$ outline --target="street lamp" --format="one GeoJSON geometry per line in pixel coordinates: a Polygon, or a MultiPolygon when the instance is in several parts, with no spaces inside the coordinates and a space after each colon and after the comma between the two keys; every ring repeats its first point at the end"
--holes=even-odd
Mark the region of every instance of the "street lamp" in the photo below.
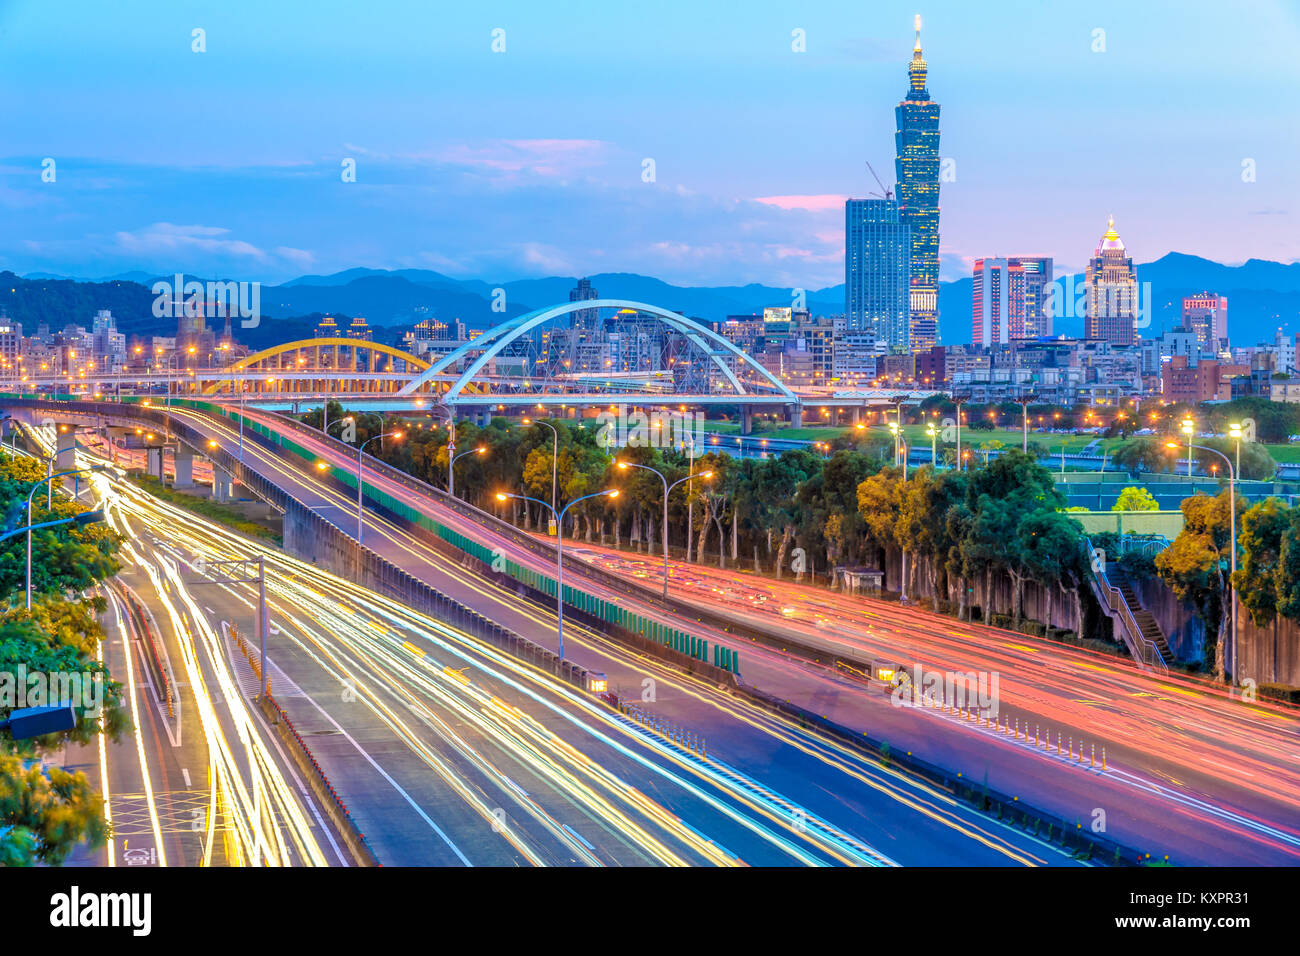
{"type": "Polygon", "coordinates": [[[1187,474],[1190,479],[1192,476],[1192,450],[1193,446],[1192,442],[1195,432],[1195,424],[1190,418],[1183,421],[1181,425],[1181,430],[1187,437],[1188,452],[1187,459],[1187,474]]]}
{"type": "MultiPolygon", "coordinates": [[[[1237,568],[1236,561],[1235,500],[1235,489],[1236,471],[1231,460],[1221,452],[1209,446],[1192,445],[1189,437],[1189,456],[1191,447],[1218,455],[1228,467],[1230,484],[1230,559],[1231,572],[1234,576],[1237,568]]],[[[1235,680],[1239,679],[1237,655],[1237,603],[1236,590],[1230,579],[1231,597],[1232,639],[1231,643],[1233,675],[1235,680]]],[[[1177,450],[1179,445],[1173,441],[1166,443],[1166,447],[1177,450]]],[[[1191,422],[1184,422],[1185,427],[1191,422]]]]}
{"type": "MultiPolygon", "coordinates": [[[[52,479],[92,471],[96,472],[105,470],[105,466],[97,465],[90,467],[72,470],[47,476],[34,484],[29,492],[27,503],[27,518],[28,526],[24,529],[18,529],[26,531],[26,573],[25,604],[27,609],[31,610],[31,594],[32,590],[31,577],[32,555],[32,500],[37,489],[43,484],[51,483],[52,479]]],[[[89,512],[82,515],[93,515],[98,514],[99,518],[86,518],[80,523],[84,523],[94,520],[102,520],[103,516],[102,512],[89,512]]],[[[65,522],[59,521],[49,524],[60,524],[65,522]]],[[[35,527],[46,527],[46,523],[35,527]]],[[[67,520],[75,521],[75,518],[67,520]]]]}
{"type": "Polygon", "coordinates": [[[1230,436],[1236,441],[1236,469],[1240,473],[1240,453],[1242,434],[1242,425],[1238,423],[1229,424],[1229,430],[1230,436]]]}
{"type": "Polygon", "coordinates": [[[487,450],[487,446],[479,446],[449,459],[449,495],[454,496],[454,466],[457,461],[466,456],[476,454],[486,454],[487,450]]]}
{"type": "Polygon", "coordinates": [[[552,477],[552,511],[555,510],[557,503],[557,472],[558,450],[558,431],[554,426],[549,423],[541,421],[534,421],[527,417],[522,419],[523,424],[528,425],[535,424],[542,425],[550,429],[553,434],[552,477]]]}
{"type": "Polygon", "coordinates": [[[570,502],[558,513],[547,502],[528,496],[505,493],[498,493],[496,497],[500,501],[515,499],[534,502],[551,510],[556,523],[557,553],[557,617],[558,655],[562,662],[564,658],[563,627],[563,612],[564,598],[563,573],[562,520],[568,510],[578,503],[598,497],[616,498],[620,492],[616,489],[609,489],[580,497],[570,502]]]}
{"type": "MultiPolygon", "coordinates": [[[[363,460],[363,450],[371,441],[384,438],[386,433],[381,433],[367,439],[359,444],[357,451],[357,460],[358,464],[357,475],[357,528],[358,532],[357,536],[358,544],[362,544],[363,524],[363,482],[362,478],[363,460]]],[[[403,432],[399,430],[387,434],[398,439],[403,438],[403,432]]]]}
{"type": "Polygon", "coordinates": [[[932,460],[931,458],[932,469],[937,470],[937,437],[938,431],[933,422],[926,425],[926,434],[931,438],[932,446],[932,460]]]}
{"type": "Polygon", "coordinates": [[[632,462],[618,461],[617,465],[619,469],[624,470],[634,468],[651,472],[659,477],[663,486],[663,516],[661,528],[661,532],[664,568],[663,573],[663,598],[666,603],[668,597],[669,575],[669,554],[667,536],[668,512],[668,500],[672,490],[679,485],[690,481],[695,478],[710,479],[714,473],[710,470],[697,474],[689,474],[670,485],[664,475],[659,471],[651,467],[632,462]]]}

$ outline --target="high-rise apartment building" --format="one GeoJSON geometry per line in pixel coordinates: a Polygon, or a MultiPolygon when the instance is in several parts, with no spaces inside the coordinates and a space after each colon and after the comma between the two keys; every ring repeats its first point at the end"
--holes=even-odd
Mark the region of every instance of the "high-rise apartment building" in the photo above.
{"type": "Polygon", "coordinates": [[[910,342],[910,287],[911,229],[901,218],[898,202],[891,199],[851,199],[846,202],[845,255],[845,322],[847,330],[854,333],[870,333],[896,351],[908,351],[910,342]]]}
{"type": "MultiPolygon", "coordinates": [[[[579,340],[584,340],[596,332],[599,324],[598,309],[583,309],[573,312],[572,317],[573,327],[578,333],[579,340]]],[[[599,299],[599,292],[591,286],[590,278],[581,278],[574,289],[570,291],[569,302],[589,301],[599,299]]]]}
{"type": "Polygon", "coordinates": [[[909,68],[909,91],[896,108],[896,188],[902,221],[910,227],[911,257],[910,265],[909,346],[912,352],[927,351],[938,342],[939,225],[940,105],[932,101],[926,85],[928,68],[922,54],[920,38],[921,19],[916,15],[916,40],[909,68]]]}
{"type": "Polygon", "coordinates": [[[1105,341],[1119,345],[1132,345],[1135,341],[1135,332],[1139,306],[1137,278],[1132,258],[1127,256],[1124,244],[1116,232],[1112,215],[1109,220],[1107,229],[1086,268],[1085,338],[1105,341]]]}
{"type": "Polygon", "coordinates": [[[1049,257],[1015,257],[975,260],[972,296],[972,344],[988,346],[1051,335],[1051,311],[1048,305],[1051,295],[1053,260],[1049,257]]]}
{"type": "Polygon", "coordinates": [[[1228,341],[1227,322],[1228,301],[1226,297],[1207,292],[1185,297],[1182,301],[1182,324],[1184,329],[1195,332],[1202,351],[1206,353],[1217,353],[1225,349],[1228,341]]]}

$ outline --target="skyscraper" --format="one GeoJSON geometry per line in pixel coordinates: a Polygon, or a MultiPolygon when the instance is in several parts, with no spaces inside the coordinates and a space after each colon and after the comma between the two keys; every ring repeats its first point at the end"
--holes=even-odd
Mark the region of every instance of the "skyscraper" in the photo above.
{"type": "Polygon", "coordinates": [[[1136,271],[1131,257],[1127,257],[1124,244],[1116,232],[1112,215],[1108,222],[1108,227],[1086,268],[1086,295],[1085,338],[1098,339],[1121,345],[1134,345],[1138,304],[1136,271]]]}
{"type": "Polygon", "coordinates": [[[904,352],[909,350],[910,227],[901,221],[898,203],[891,199],[849,199],[845,206],[845,282],[846,290],[845,315],[847,331],[855,333],[871,333],[888,344],[891,351],[904,352]]]}
{"type": "Polygon", "coordinates": [[[988,346],[1035,338],[1051,334],[1052,324],[1049,304],[1053,271],[1052,257],[979,258],[975,263],[972,296],[972,344],[988,346]]]}
{"type": "Polygon", "coordinates": [[[910,268],[909,343],[913,352],[927,351],[937,343],[938,315],[937,297],[939,276],[939,128],[940,106],[931,100],[926,85],[927,65],[922,55],[920,39],[921,18],[916,15],[916,41],[908,71],[910,84],[906,95],[896,108],[896,160],[897,194],[902,221],[910,226],[911,257],[910,268]]]}

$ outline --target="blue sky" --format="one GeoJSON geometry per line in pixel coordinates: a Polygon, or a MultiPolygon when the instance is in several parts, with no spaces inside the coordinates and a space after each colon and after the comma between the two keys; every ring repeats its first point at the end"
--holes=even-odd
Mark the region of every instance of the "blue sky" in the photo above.
{"type": "Polygon", "coordinates": [[[427,269],[490,280],[627,270],[694,285],[756,282],[816,289],[842,281],[842,199],[874,190],[864,159],[892,186],[894,107],[905,91],[914,13],[922,13],[931,92],[943,106],[941,154],[955,161],[956,181],[943,184],[941,234],[945,279],[962,275],[980,255],[1051,254],[1066,268],[1083,264],[1112,213],[1132,255],[1145,262],[1174,249],[1228,262],[1300,259],[1300,106],[1300,1],[1283,2],[827,2],[486,3],[414,2],[50,2],[0,0],[0,220],[0,268],[97,277],[135,269],[273,280],[358,266],[427,269]],[[356,160],[356,183],[341,182],[343,160],[356,160]],[[192,52],[193,29],[205,30],[206,53],[192,52]],[[490,49],[495,28],[505,30],[505,53],[490,49]],[[40,179],[44,159],[55,160],[55,182],[40,179]],[[806,53],[791,50],[795,29],[805,31],[806,53]],[[645,159],[655,162],[655,182],[642,182],[645,159]]]}

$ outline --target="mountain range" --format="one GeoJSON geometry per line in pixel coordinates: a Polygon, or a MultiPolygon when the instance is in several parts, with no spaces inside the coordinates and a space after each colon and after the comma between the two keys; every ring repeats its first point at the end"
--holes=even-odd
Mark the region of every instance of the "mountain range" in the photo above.
{"type": "MultiPolygon", "coordinates": [[[[364,316],[385,340],[395,341],[400,331],[423,318],[460,319],[472,328],[482,328],[540,306],[567,301],[576,277],[525,279],[495,284],[475,279],[456,279],[431,270],[355,268],[327,275],[308,275],[261,289],[262,321],[256,329],[237,329],[237,338],[254,347],[308,336],[321,315],[364,316]],[[492,310],[496,288],[504,289],[504,311],[492,310]]],[[[1274,330],[1293,321],[1300,331],[1300,265],[1253,259],[1235,267],[1184,253],[1170,253],[1154,262],[1137,265],[1139,283],[1150,283],[1153,316],[1150,335],[1180,322],[1182,296],[1208,290],[1229,298],[1229,336],[1238,345],[1272,340],[1274,330]]],[[[58,329],[71,321],[87,326],[96,308],[110,308],[127,335],[172,334],[176,322],[152,316],[152,275],[133,271],[97,281],[34,273],[21,278],[0,272],[0,310],[32,331],[41,320],[58,329]]],[[[713,322],[734,315],[761,313],[763,307],[791,305],[793,290],[762,285],[707,287],[680,286],[633,273],[603,273],[588,277],[601,296],[647,302],[713,322]]],[[[969,342],[972,278],[940,283],[941,341],[955,345],[969,342]]],[[[843,312],[843,284],[805,292],[805,304],[816,316],[843,312]]],[[[1056,334],[1081,335],[1082,317],[1062,316],[1055,323],[1056,334]]],[[[1068,291],[1082,276],[1057,276],[1068,291]]]]}

